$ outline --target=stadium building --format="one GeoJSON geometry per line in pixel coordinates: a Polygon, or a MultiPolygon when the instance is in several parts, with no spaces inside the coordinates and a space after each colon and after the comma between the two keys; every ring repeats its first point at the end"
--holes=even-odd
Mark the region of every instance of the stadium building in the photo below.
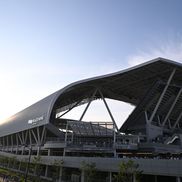
{"type": "MultiPolygon", "coordinates": [[[[142,180],[145,181],[162,182],[160,181],[180,182],[182,175],[182,164],[181,160],[182,154],[182,64],[162,58],[158,58],[125,70],[110,74],[79,81],[69,85],[45,98],[16,114],[0,124],[0,156],[12,158],[15,157],[17,161],[5,166],[12,170],[23,171],[23,162],[26,161],[32,162],[34,156],[41,156],[40,164],[42,168],[40,176],[44,179],[51,180],[55,165],[59,166],[59,173],[58,180],[64,182],[70,181],[75,182],[84,182],[85,175],[82,166],[83,163],[89,164],[94,163],[98,172],[98,178],[94,181],[105,182],[115,182],[113,175],[119,171],[118,164],[123,161],[132,160],[138,164],[143,175],[142,180]],[[135,107],[122,126],[119,129],[114,119],[114,115],[111,111],[106,99],[111,99],[131,104],[135,107]],[[100,100],[106,109],[110,117],[110,121],[99,121],[85,122],[83,119],[93,101],[100,100]],[[79,119],[68,119],[64,116],[81,105],[86,105],[79,119]]],[[[35,172],[25,169],[31,176],[35,172]]]]}

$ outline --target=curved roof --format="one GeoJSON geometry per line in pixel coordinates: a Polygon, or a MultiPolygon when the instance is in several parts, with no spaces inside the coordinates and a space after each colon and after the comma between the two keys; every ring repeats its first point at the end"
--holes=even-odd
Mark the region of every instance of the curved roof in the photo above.
{"type": "MultiPolygon", "coordinates": [[[[0,125],[0,136],[4,136],[38,126],[45,125],[49,123],[52,115],[53,110],[61,108],[66,111],[68,105],[78,102],[78,101],[90,98],[95,88],[99,88],[102,92],[105,98],[114,99],[130,103],[134,105],[137,105],[143,97],[147,91],[157,80],[161,80],[166,81],[168,78],[172,70],[175,68],[177,69],[173,80],[174,84],[182,85],[182,64],[169,60],[162,58],[158,58],[139,65],[125,70],[114,73],[96,77],[83,80],[73,83],[56,92],[34,104],[20,112],[11,117],[1,124],[0,125]]],[[[96,95],[95,97],[100,99],[100,95],[96,95]]]]}

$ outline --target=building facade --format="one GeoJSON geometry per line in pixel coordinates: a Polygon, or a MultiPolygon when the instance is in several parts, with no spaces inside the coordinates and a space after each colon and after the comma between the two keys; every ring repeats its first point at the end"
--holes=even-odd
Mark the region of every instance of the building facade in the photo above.
{"type": "Polygon", "coordinates": [[[125,70],[110,74],[79,81],[69,85],[34,104],[11,117],[0,125],[0,156],[18,159],[11,165],[7,164],[6,167],[15,170],[27,172],[31,175],[35,175],[34,171],[27,171],[27,166],[23,168],[23,163],[27,161],[32,163],[35,156],[42,158],[38,161],[41,166],[41,178],[51,180],[54,174],[54,169],[56,165],[59,169],[59,174],[54,180],[64,181],[85,182],[83,163],[94,164],[98,172],[98,177],[95,181],[105,181],[111,182],[115,180],[113,176],[119,171],[118,164],[123,161],[132,160],[138,164],[143,173],[142,181],[175,181],[180,182],[182,175],[182,166],[181,162],[182,152],[182,64],[162,58],[158,58],[145,63],[125,70]],[[107,102],[107,99],[111,99],[132,104],[136,107],[121,127],[122,128],[118,128],[113,115],[107,102]],[[83,118],[90,106],[96,99],[102,101],[110,117],[110,121],[95,121],[85,122],[83,118]],[[66,119],[66,114],[82,105],[86,106],[79,119],[66,119]]]}

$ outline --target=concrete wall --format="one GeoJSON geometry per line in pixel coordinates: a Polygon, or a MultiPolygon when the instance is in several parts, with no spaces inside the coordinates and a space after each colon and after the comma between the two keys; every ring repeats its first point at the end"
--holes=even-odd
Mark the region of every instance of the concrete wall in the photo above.
{"type": "MultiPolygon", "coordinates": [[[[54,164],[55,160],[60,161],[63,167],[80,168],[83,161],[87,163],[92,163],[92,162],[96,164],[96,168],[101,171],[105,171],[116,172],[118,171],[118,166],[120,162],[129,160],[130,159],[115,158],[111,158],[91,157],[68,157],[48,156],[41,156],[41,163],[47,165],[49,165],[54,164]]],[[[131,161],[132,160],[139,164],[139,169],[143,171],[143,174],[159,175],[170,176],[178,176],[182,177],[182,161],[180,160],[168,159],[170,160],[164,159],[132,159],[131,157],[131,161]]],[[[17,156],[17,159],[22,160],[27,160],[28,156],[19,155],[14,155],[9,153],[1,152],[0,151],[0,155],[9,156],[9,157],[13,156],[17,156]]],[[[31,156],[32,160],[34,156],[31,156]]]]}

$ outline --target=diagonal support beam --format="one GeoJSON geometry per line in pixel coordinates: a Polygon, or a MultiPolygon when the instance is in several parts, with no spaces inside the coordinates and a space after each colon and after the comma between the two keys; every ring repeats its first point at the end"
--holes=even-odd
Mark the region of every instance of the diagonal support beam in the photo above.
{"type": "Polygon", "coordinates": [[[15,133],[16,145],[16,155],[18,152],[19,146],[18,135],[19,134],[15,133]]]}
{"type": "Polygon", "coordinates": [[[35,140],[37,145],[39,144],[38,140],[33,130],[33,128],[31,131],[35,140]]]}
{"type": "Polygon", "coordinates": [[[40,127],[37,127],[36,130],[37,130],[37,134],[38,144],[40,145],[41,144],[40,131],[40,127]]]}
{"type": "Polygon", "coordinates": [[[79,121],[82,121],[83,118],[91,103],[97,91],[97,90],[96,88],[90,99],[87,105],[80,118],[79,121]]]}
{"type": "Polygon", "coordinates": [[[76,126],[77,130],[78,131],[80,135],[82,135],[82,131],[81,133],[78,123],[73,124],[76,126]]]}
{"type": "Polygon", "coordinates": [[[153,112],[149,120],[149,123],[151,123],[156,113],[163,98],[165,94],[172,79],[176,71],[176,69],[173,69],[173,70],[170,76],[164,89],[156,105],[156,107],[155,107],[153,112]]]}
{"type": "Polygon", "coordinates": [[[28,130],[29,138],[30,145],[32,145],[32,139],[31,130],[28,130]]]}
{"type": "Polygon", "coordinates": [[[178,100],[182,92],[182,90],[181,88],[177,95],[172,105],[169,110],[169,111],[166,116],[162,124],[163,127],[166,123],[168,119],[168,118],[170,115],[176,104],[176,103],[178,100]]]}
{"type": "Polygon", "coordinates": [[[91,122],[90,121],[90,126],[94,136],[95,136],[95,134],[93,126],[91,122]]]}
{"type": "Polygon", "coordinates": [[[28,130],[26,130],[25,133],[25,145],[27,142],[28,134],[28,130]]]}
{"type": "Polygon", "coordinates": [[[20,133],[17,133],[19,139],[21,143],[22,146],[23,144],[23,143],[22,139],[20,135],[20,133]]]}
{"type": "Polygon", "coordinates": [[[118,127],[112,114],[106,101],[101,91],[99,90],[98,90],[100,94],[105,105],[108,112],[115,127],[117,131],[119,131],[118,127]]]}
{"type": "Polygon", "coordinates": [[[101,136],[100,126],[98,122],[97,125],[94,126],[97,127],[97,131],[99,131],[99,135],[101,136]]]}
{"type": "Polygon", "coordinates": [[[147,111],[144,111],[146,122],[147,124],[149,120],[148,121],[148,116],[147,111]]]}
{"type": "Polygon", "coordinates": [[[158,125],[161,126],[161,120],[159,116],[160,115],[157,116],[158,120],[158,125]]]}
{"type": "Polygon", "coordinates": [[[86,131],[87,135],[89,135],[87,129],[85,125],[85,123],[83,123],[84,130],[86,131]]]}
{"type": "Polygon", "coordinates": [[[172,128],[175,128],[176,126],[179,122],[182,117],[182,112],[181,112],[176,121],[172,128]]]}
{"type": "Polygon", "coordinates": [[[169,118],[168,120],[169,128],[171,128],[171,122],[169,118]]]}
{"type": "Polygon", "coordinates": [[[24,131],[21,132],[22,136],[22,141],[24,145],[25,143],[25,138],[24,131]]]}
{"type": "Polygon", "coordinates": [[[75,104],[62,114],[57,118],[60,118],[69,112],[74,108],[77,106],[78,106],[78,105],[82,100],[79,101],[75,103],[75,104]]]}
{"type": "Polygon", "coordinates": [[[7,134],[6,138],[7,142],[7,146],[9,146],[9,136],[7,134]]]}
{"type": "Polygon", "coordinates": [[[13,141],[13,135],[11,135],[11,144],[12,148],[14,144],[13,141]]]}
{"type": "Polygon", "coordinates": [[[43,126],[43,128],[41,138],[41,144],[42,144],[44,139],[45,133],[45,126],[43,126]]]}

